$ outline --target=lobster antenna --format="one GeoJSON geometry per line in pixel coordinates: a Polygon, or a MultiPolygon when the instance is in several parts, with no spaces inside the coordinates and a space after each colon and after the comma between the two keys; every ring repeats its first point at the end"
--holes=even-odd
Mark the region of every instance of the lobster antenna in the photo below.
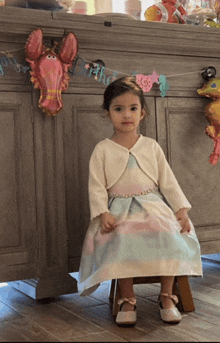
{"type": "Polygon", "coordinates": [[[50,50],[51,52],[55,52],[55,50],[59,44],[57,43],[59,42],[54,42],[54,44],[52,48],[50,50]]]}

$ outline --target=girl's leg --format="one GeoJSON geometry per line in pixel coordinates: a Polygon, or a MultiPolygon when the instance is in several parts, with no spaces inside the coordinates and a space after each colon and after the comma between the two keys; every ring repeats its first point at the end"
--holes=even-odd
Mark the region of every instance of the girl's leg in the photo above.
{"type": "MultiPolygon", "coordinates": [[[[131,298],[135,297],[133,289],[133,278],[128,278],[124,279],[119,279],[120,297],[121,298],[131,298]]],[[[125,303],[122,307],[122,311],[130,311],[134,310],[134,306],[129,304],[130,303],[125,303]]]]}
{"type": "MultiPolygon", "coordinates": [[[[161,293],[165,293],[171,295],[172,295],[173,289],[174,280],[175,276],[162,276],[161,279],[161,293]]],[[[175,307],[175,306],[172,300],[166,297],[162,297],[162,302],[164,310],[165,309],[170,309],[175,307]]]]}

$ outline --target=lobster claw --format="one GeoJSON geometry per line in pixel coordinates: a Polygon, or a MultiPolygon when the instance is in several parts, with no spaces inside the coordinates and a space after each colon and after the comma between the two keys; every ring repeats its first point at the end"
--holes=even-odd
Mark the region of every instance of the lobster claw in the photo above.
{"type": "Polygon", "coordinates": [[[59,56],[62,61],[63,62],[67,64],[71,64],[75,58],[77,54],[78,50],[78,44],[76,36],[71,32],[64,38],[60,51],[59,56]]]}
{"type": "Polygon", "coordinates": [[[26,49],[26,58],[29,60],[35,60],[38,58],[39,58],[42,53],[43,47],[43,33],[41,29],[35,29],[29,36],[28,40],[26,44],[25,51],[26,49]]]}

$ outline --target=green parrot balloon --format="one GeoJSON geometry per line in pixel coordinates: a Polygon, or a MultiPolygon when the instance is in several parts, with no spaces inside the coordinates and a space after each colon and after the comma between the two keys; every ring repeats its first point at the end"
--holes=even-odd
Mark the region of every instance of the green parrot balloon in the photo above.
{"type": "Polygon", "coordinates": [[[204,96],[208,97],[212,99],[212,102],[207,105],[205,109],[205,114],[210,124],[206,127],[205,132],[213,141],[214,143],[214,148],[212,153],[209,158],[209,162],[213,165],[216,165],[218,161],[220,153],[220,78],[211,78],[202,88],[197,90],[198,94],[204,96]]]}

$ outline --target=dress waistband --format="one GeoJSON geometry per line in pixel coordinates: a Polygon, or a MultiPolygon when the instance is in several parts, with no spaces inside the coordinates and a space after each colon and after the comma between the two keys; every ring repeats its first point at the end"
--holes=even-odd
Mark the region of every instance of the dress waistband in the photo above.
{"type": "Polygon", "coordinates": [[[143,192],[128,194],[121,194],[113,193],[109,192],[109,196],[110,198],[114,197],[123,198],[127,198],[135,196],[139,196],[148,194],[149,193],[153,193],[158,192],[158,187],[157,187],[150,189],[142,191],[143,192]]]}

